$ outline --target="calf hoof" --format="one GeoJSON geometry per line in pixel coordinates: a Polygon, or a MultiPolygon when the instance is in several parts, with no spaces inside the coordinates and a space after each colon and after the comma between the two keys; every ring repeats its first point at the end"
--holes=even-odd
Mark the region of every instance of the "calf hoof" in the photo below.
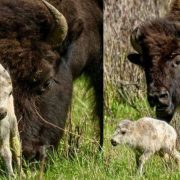
{"type": "Polygon", "coordinates": [[[144,170],[142,166],[139,166],[137,170],[137,175],[141,177],[142,176],[144,175],[144,170]]]}
{"type": "Polygon", "coordinates": [[[26,175],[22,169],[20,175],[22,179],[25,179],[26,177],[26,175]]]}
{"type": "Polygon", "coordinates": [[[137,170],[137,175],[141,177],[145,174],[143,173],[145,172],[137,170]]]}
{"type": "Polygon", "coordinates": [[[8,175],[9,179],[16,179],[16,175],[12,172],[13,173],[9,173],[8,175]]]}

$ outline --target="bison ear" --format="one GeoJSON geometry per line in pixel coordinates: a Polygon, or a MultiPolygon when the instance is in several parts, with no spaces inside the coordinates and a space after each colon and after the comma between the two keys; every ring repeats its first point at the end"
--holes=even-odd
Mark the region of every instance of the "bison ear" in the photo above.
{"type": "Polygon", "coordinates": [[[80,36],[84,29],[84,23],[82,19],[81,18],[77,18],[79,19],[75,19],[73,22],[73,25],[72,25],[70,30],[69,37],[71,40],[72,41],[73,41],[77,40],[80,36]]]}
{"type": "Polygon", "coordinates": [[[127,56],[128,60],[133,63],[137,65],[142,66],[142,56],[140,54],[136,53],[129,53],[127,56]]]}

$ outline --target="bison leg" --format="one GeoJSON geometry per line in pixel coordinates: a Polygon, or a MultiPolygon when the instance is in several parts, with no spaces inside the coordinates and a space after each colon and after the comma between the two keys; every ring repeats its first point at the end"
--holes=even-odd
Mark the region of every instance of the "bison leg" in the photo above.
{"type": "Polygon", "coordinates": [[[41,146],[40,146],[38,150],[39,157],[40,161],[42,161],[46,160],[47,156],[47,146],[45,145],[41,146]]]}
{"type": "Polygon", "coordinates": [[[45,167],[47,156],[47,151],[46,153],[47,149],[47,147],[45,144],[43,147],[42,145],[39,149],[39,153],[40,165],[40,178],[38,179],[43,179],[43,175],[44,173],[45,167]]]}
{"type": "Polygon", "coordinates": [[[96,83],[95,87],[95,91],[96,105],[96,113],[98,117],[99,129],[99,149],[101,150],[103,146],[103,137],[104,129],[103,114],[103,84],[102,86],[103,82],[101,80],[99,83],[99,87],[96,86],[98,86],[96,83]]]}
{"type": "Polygon", "coordinates": [[[95,65],[91,67],[91,69],[89,73],[91,79],[91,83],[94,88],[95,92],[95,102],[96,100],[95,108],[95,112],[98,118],[99,136],[99,149],[101,150],[103,146],[103,139],[104,127],[103,110],[103,65],[100,60],[100,63],[98,63],[95,65]]]}

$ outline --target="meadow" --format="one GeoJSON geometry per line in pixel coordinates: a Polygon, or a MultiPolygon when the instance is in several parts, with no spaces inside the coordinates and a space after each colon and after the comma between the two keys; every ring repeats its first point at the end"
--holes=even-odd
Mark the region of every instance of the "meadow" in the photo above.
{"type": "MultiPolygon", "coordinates": [[[[141,178],[136,172],[135,153],[129,147],[121,146],[113,147],[110,142],[111,137],[116,126],[121,119],[128,118],[135,120],[143,116],[154,116],[154,111],[150,109],[145,97],[139,97],[133,100],[133,106],[127,102],[123,102],[121,96],[118,92],[115,94],[112,89],[108,94],[112,97],[110,101],[108,111],[105,107],[105,134],[104,143],[105,141],[103,152],[98,152],[96,141],[96,132],[95,134],[96,125],[92,119],[93,101],[93,94],[92,90],[87,91],[88,85],[85,78],[83,77],[75,82],[71,118],[72,126],[70,131],[76,134],[80,133],[80,137],[70,137],[74,140],[68,145],[69,134],[67,132],[61,143],[58,151],[52,155],[49,156],[50,160],[49,164],[47,164],[43,179],[48,180],[52,179],[59,180],[83,180],[85,179],[90,180],[94,179],[95,180],[141,180],[146,179],[151,180],[175,180],[180,178],[180,173],[174,161],[172,160],[166,164],[162,157],[155,155],[145,164],[145,174],[141,178]]],[[[27,165],[26,171],[28,175],[28,179],[39,179],[39,171],[35,168],[36,171],[32,172],[27,165]]]]}
{"type": "MultiPolygon", "coordinates": [[[[102,152],[98,152],[96,128],[96,124],[91,116],[93,111],[93,93],[91,89],[87,91],[88,87],[87,79],[83,77],[75,82],[74,89],[74,95],[71,110],[71,122],[71,127],[67,126],[66,129],[72,133],[66,132],[64,137],[60,144],[58,151],[50,155],[49,156],[49,162],[44,166],[45,170],[42,175],[39,169],[41,165],[37,162],[30,164],[25,163],[24,171],[28,174],[26,179],[33,180],[73,180],[112,180],[141,180],[146,179],[151,180],[171,180],[171,179],[175,180],[180,178],[180,174],[174,161],[173,160],[166,164],[162,158],[156,155],[151,158],[145,165],[145,174],[141,178],[136,172],[135,154],[129,147],[121,146],[113,147],[110,142],[111,137],[116,126],[121,119],[128,118],[135,120],[143,116],[154,116],[154,111],[150,109],[145,97],[138,97],[133,100],[133,104],[123,101],[120,92],[114,93],[112,87],[109,86],[109,105],[108,110],[105,106],[105,118],[104,116],[105,124],[104,147],[102,152]]],[[[1,175],[0,179],[4,180],[7,179],[5,175],[5,168],[2,162],[1,164],[1,175]]]]}
{"type": "Polygon", "coordinates": [[[131,179],[136,180],[140,179],[155,180],[163,180],[180,179],[180,173],[175,162],[171,159],[168,163],[161,157],[158,154],[149,159],[145,165],[145,174],[141,177],[136,173],[137,168],[135,160],[135,156],[134,151],[130,148],[126,146],[120,146],[112,147],[109,141],[110,138],[114,129],[120,120],[125,119],[129,119],[136,120],[142,117],[146,116],[155,117],[155,113],[153,109],[150,108],[145,96],[138,97],[136,96],[131,102],[127,99],[126,103],[121,97],[121,93],[117,92],[116,95],[113,92],[112,98],[114,96],[109,103],[111,108],[106,112],[105,121],[106,127],[105,125],[106,130],[105,145],[105,158],[107,158],[109,162],[109,174],[103,179],[119,179],[125,180],[131,179]]]}
{"type": "MultiPolygon", "coordinates": [[[[154,111],[150,109],[145,97],[134,99],[133,106],[127,102],[123,102],[121,96],[117,91],[116,95],[113,90],[109,91],[109,96],[112,97],[109,102],[109,108],[105,110],[105,130],[104,147],[102,153],[98,152],[96,141],[97,134],[95,133],[96,125],[92,118],[93,104],[93,93],[91,89],[87,91],[88,87],[87,79],[83,77],[75,82],[74,89],[74,98],[73,96],[71,119],[72,127],[67,126],[67,129],[72,132],[81,136],[71,136],[71,142],[67,143],[70,137],[70,133],[66,133],[60,144],[59,150],[49,156],[50,161],[47,165],[42,179],[49,180],[88,180],[117,180],[141,180],[146,179],[151,180],[171,180],[171,179],[175,180],[180,178],[180,174],[174,161],[170,161],[167,165],[162,158],[156,155],[151,158],[145,165],[145,174],[141,178],[136,172],[135,153],[129,148],[125,146],[121,146],[113,147],[110,142],[114,129],[120,120],[126,118],[130,118],[135,120],[143,116],[154,116],[154,111]]],[[[34,165],[35,169],[32,172],[32,164],[30,169],[28,164],[25,170],[29,179],[40,179],[38,168],[39,164],[35,163],[34,165]]]]}

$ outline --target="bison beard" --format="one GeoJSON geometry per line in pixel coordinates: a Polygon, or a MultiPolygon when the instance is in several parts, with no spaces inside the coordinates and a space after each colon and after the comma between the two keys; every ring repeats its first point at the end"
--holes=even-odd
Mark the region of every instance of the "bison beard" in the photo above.
{"type": "MultiPolygon", "coordinates": [[[[49,7],[45,2],[37,0],[27,1],[29,0],[19,0],[15,1],[9,0],[0,0],[0,61],[5,67],[9,69],[13,84],[15,108],[16,114],[19,121],[19,128],[22,141],[23,153],[27,158],[42,158],[44,155],[44,147],[49,147],[56,148],[63,134],[63,131],[42,121],[42,117],[49,122],[63,129],[65,125],[65,121],[69,106],[71,102],[73,80],[83,73],[89,76],[92,84],[95,90],[96,106],[96,113],[99,118],[100,138],[100,144],[102,147],[103,139],[103,82],[102,45],[102,8],[98,5],[99,1],[93,0],[88,1],[82,0],[72,2],[71,0],[62,1],[58,0],[48,0],[53,5],[65,16],[68,26],[68,30],[66,38],[63,42],[53,43],[50,37],[55,30],[56,26],[55,16],[49,7]]],[[[54,39],[63,39],[58,37],[54,39]]]]}
{"type": "Polygon", "coordinates": [[[170,122],[176,109],[180,104],[180,78],[179,73],[180,51],[180,4],[180,0],[173,0],[171,5],[171,9],[167,16],[163,18],[156,19],[147,23],[143,24],[134,30],[131,35],[131,43],[133,47],[138,53],[130,53],[127,58],[132,62],[142,67],[145,72],[147,85],[147,90],[148,100],[151,106],[156,108],[156,114],[158,118],[165,121],[170,122]]]}

